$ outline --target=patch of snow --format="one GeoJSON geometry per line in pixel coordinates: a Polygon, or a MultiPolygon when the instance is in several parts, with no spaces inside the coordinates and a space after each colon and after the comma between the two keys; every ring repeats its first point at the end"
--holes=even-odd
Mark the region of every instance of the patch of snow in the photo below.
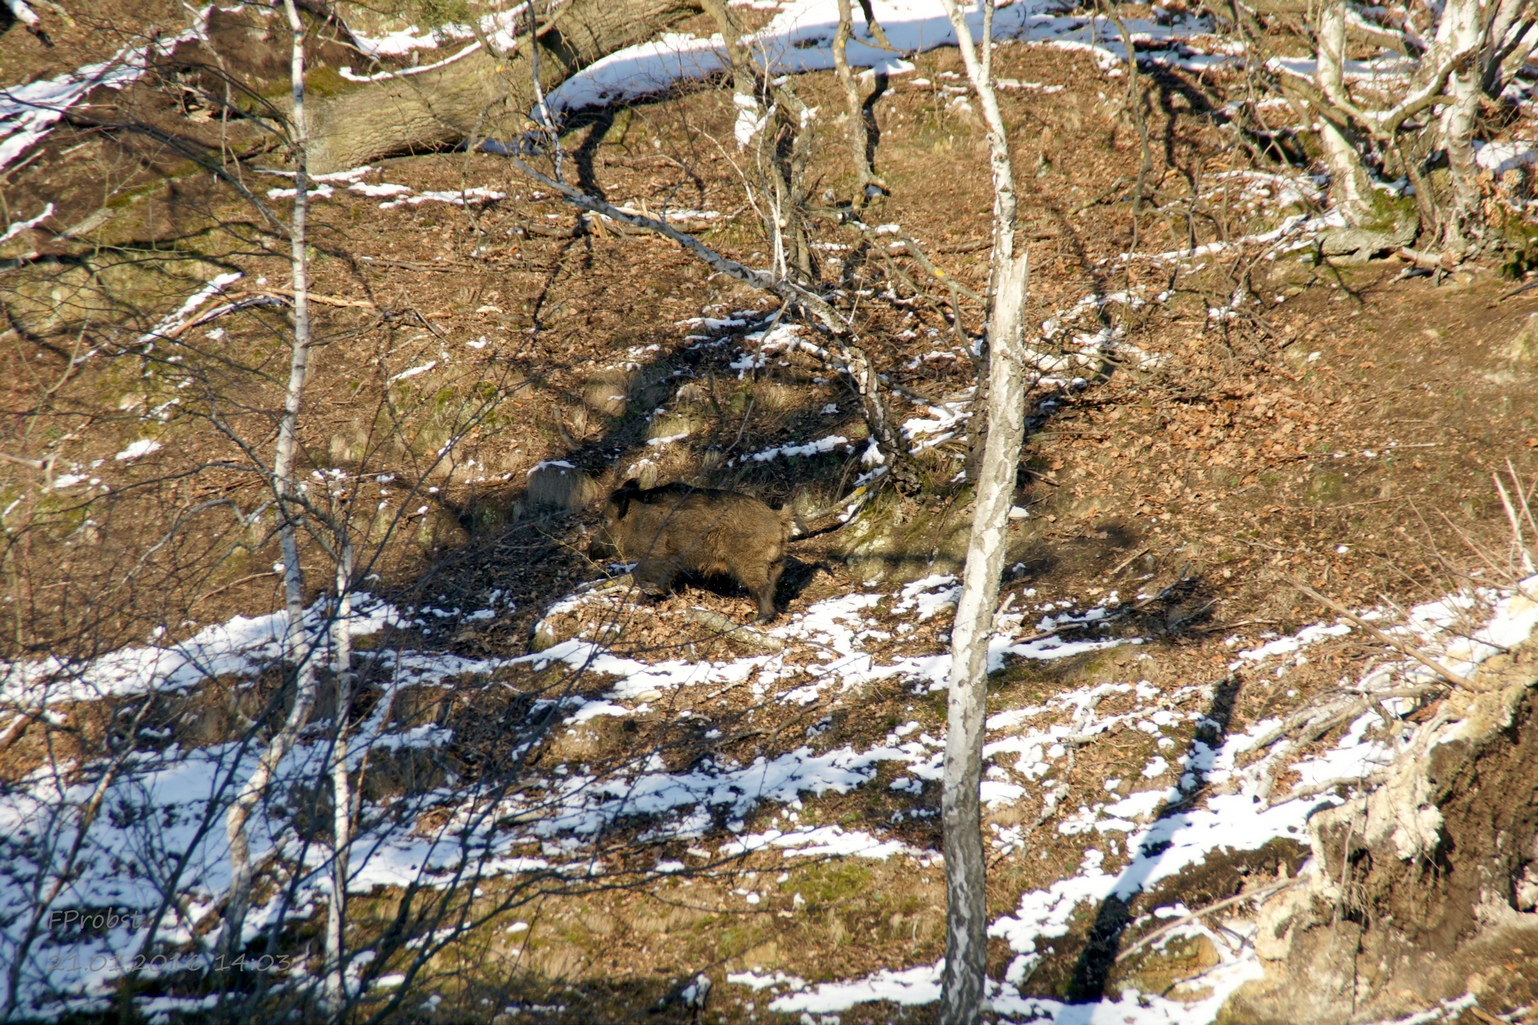
{"type": "Polygon", "coordinates": [[[425,364],[418,365],[407,369],[388,378],[388,382],[390,383],[411,378],[430,371],[436,367],[438,362],[436,359],[425,364]]]}
{"type": "Polygon", "coordinates": [[[162,443],[149,439],[141,439],[132,443],[126,448],[112,456],[117,461],[133,461],[148,455],[163,448],[162,443]]]}
{"type": "MultiPolygon", "coordinates": [[[[669,32],[657,39],[609,55],[560,85],[547,99],[551,110],[567,112],[625,102],[666,91],[682,81],[707,79],[728,69],[720,34],[705,37],[669,32]]],[[[756,64],[771,76],[830,70],[834,67],[831,43],[839,21],[834,0],[789,0],[762,30],[747,34],[741,42],[756,64]]],[[[854,11],[854,33],[847,45],[848,65],[890,75],[912,72],[914,65],[900,56],[955,45],[955,32],[939,0],[885,0],[877,15],[893,49],[882,48],[870,36],[859,8],[854,11]]],[[[1066,43],[1094,50],[1098,58],[1113,62],[1120,60],[1116,29],[1107,19],[1062,16],[1046,0],[1028,0],[999,8],[994,17],[994,38],[1066,43]]],[[[763,127],[756,103],[750,97],[733,97],[739,113],[733,131],[740,145],[747,145],[763,127]]],[[[1132,18],[1126,22],[1140,40],[1173,40],[1191,32],[1189,27],[1160,26],[1147,19],[1132,18]]],[[[974,39],[982,33],[982,10],[970,5],[963,8],[974,39]]]]}
{"type": "Polygon", "coordinates": [[[789,444],[748,454],[743,459],[758,462],[767,462],[783,457],[805,457],[823,454],[852,447],[852,443],[843,435],[832,435],[802,444],[789,444]]]}
{"type": "Polygon", "coordinates": [[[204,287],[187,299],[179,309],[156,324],[151,330],[140,337],[136,344],[141,345],[151,344],[168,336],[185,325],[189,317],[210,298],[220,293],[229,285],[243,276],[241,272],[226,272],[211,279],[204,287]]]}
{"type": "MultiPolygon", "coordinates": [[[[1215,739],[1204,729],[1213,688],[1112,681],[1091,684],[988,717],[982,799],[995,808],[1041,799],[1043,829],[1091,844],[1066,876],[1021,896],[989,929],[1017,953],[1004,982],[989,984],[988,1003],[996,1014],[1060,1022],[1207,1023],[1232,989],[1259,971],[1242,922],[1188,927],[1209,938],[1220,957],[1194,1004],[1143,993],[1074,1006],[1019,993],[1032,958],[1091,903],[1148,891],[1222,850],[1253,850],[1278,837],[1304,838],[1309,814],[1338,797],[1270,798],[1264,763],[1239,764],[1275,721],[1215,739]],[[1161,751],[1136,755],[1114,791],[1085,794],[1068,807],[1057,782],[1076,749],[1112,732],[1161,751]]],[[[748,765],[715,753],[675,772],[653,751],[604,772],[576,764],[529,771],[514,792],[486,792],[452,777],[408,808],[432,808],[435,821],[368,803],[352,853],[351,892],[408,884],[463,885],[466,866],[485,874],[559,873],[582,878],[602,872],[593,845],[619,825],[636,824],[641,842],[686,840],[690,857],[867,858],[934,866],[940,855],[906,843],[875,823],[856,829],[799,820],[802,798],[880,786],[882,764],[898,770],[892,791],[917,794],[943,774],[943,741],[914,718],[868,748],[829,744],[830,713],[793,750],[763,753],[748,765]],[[747,831],[749,816],[774,804],[786,813],[747,831]]],[[[631,658],[579,637],[518,659],[472,658],[432,647],[404,648],[406,632],[489,618],[493,607],[465,615],[457,608],[399,608],[360,594],[346,630],[356,637],[394,627],[390,642],[357,652],[390,696],[407,686],[446,688],[463,679],[494,682],[511,669],[563,667],[584,674],[594,687],[539,699],[530,715],[553,714],[558,729],[579,730],[598,719],[645,715],[664,694],[691,698],[737,686],[762,703],[856,702],[881,680],[919,694],[946,684],[951,659],[941,647],[888,649],[892,618],[919,622],[942,614],[959,596],[955,577],[936,573],[890,594],[861,590],[814,603],[766,632],[786,645],[781,653],[705,660],[631,658]]],[[[201,917],[214,913],[230,871],[221,829],[202,829],[255,769],[255,752],[235,743],[137,752],[108,787],[106,807],[144,811],[80,820],[102,763],[45,767],[0,796],[0,924],[0,962],[17,949],[39,878],[61,880],[58,908],[117,907],[138,911],[160,905],[148,854],[173,850],[188,854],[188,918],[177,908],[160,933],[171,942],[191,943],[201,917]],[[27,860],[59,849],[44,840],[83,828],[85,858],[76,868],[27,860]]],[[[206,628],[182,643],[127,648],[87,662],[0,663],[0,707],[63,717],[73,702],[188,689],[211,680],[237,686],[280,663],[290,623],[277,613],[206,628]]],[[[1416,606],[1402,624],[1379,613],[1380,622],[1470,667],[1538,629],[1537,576],[1516,590],[1471,592],[1416,606]]],[[[1053,658],[1141,640],[1106,636],[1117,602],[1109,596],[1090,608],[1063,599],[1029,612],[1002,610],[989,645],[990,667],[1009,657],[1053,658]]],[[[838,1014],[863,1001],[883,999],[912,1007],[938,997],[938,966],[920,965],[811,986],[792,976],[733,973],[728,982],[776,992],[770,1008],[783,1013],[838,1014]]],[[[1302,784],[1369,777],[1395,756],[1398,737],[1371,711],[1350,724],[1338,743],[1290,764],[1302,784]]],[[[264,806],[253,824],[253,855],[275,852],[308,870],[293,915],[311,915],[325,852],[304,847],[284,813],[264,806]]],[[[447,726],[392,727],[382,699],[349,748],[350,767],[374,753],[436,750],[453,739],[447,726]]],[[[1254,673],[1349,629],[1318,624],[1239,652],[1230,671],[1254,673]]],[[[125,928],[70,941],[83,957],[131,957],[144,937],[125,928]]],[[[311,779],[325,767],[326,744],[307,737],[277,767],[279,781],[311,779]]],[[[1412,678],[1419,668],[1390,659],[1363,674],[1358,689],[1412,678]]],[[[599,587],[568,596],[547,609],[547,617],[618,599],[599,587]]],[[[108,993],[114,972],[70,982],[70,998],[108,993]]],[[[300,624],[320,642],[328,631],[327,606],[319,601],[300,624]]],[[[253,909],[252,935],[274,926],[281,904],[253,909]]],[[[24,1003],[47,994],[45,973],[23,974],[24,1003]]],[[[1019,835],[999,835],[994,846],[1010,857],[1019,835]]],[[[680,872],[685,863],[663,857],[655,871],[680,872]]],[[[1091,297],[1073,309],[1098,310],[1107,297],[1091,297]]],[[[750,904],[763,894],[738,891],[750,904]]]]}
{"type": "Polygon", "coordinates": [[[772,848],[782,849],[787,857],[847,857],[854,856],[884,861],[896,854],[905,854],[930,863],[935,856],[935,852],[926,851],[895,840],[882,840],[869,833],[857,830],[849,831],[835,825],[818,827],[800,826],[788,832],[772,829],[762,833],[746,835],[722,845],[720,855],[729,857],[772,848]]]}
{"type": "Polygon", "coordinates": [[[1522,142],[1475,142],[1475,160],[1478,165],[1499,177],[1507,172],[1531,167],[1538,163],[1538,150],[1528,143],[1522,142]]]}
{"type": "Polygon", "coordinates": [[[193,26],[176,34],[159,38],[146,47],[124,46],[106,61],[85,66],[65,75],[0,89],[0,170],[8,166],[50,132],[54,125],[89,93],[96,88],[125,89],[145,74],[154,58],[171,54],[180,43],[205,38],[211,5],[193,11],[193,26]]]}
{"type": "Polygon", "coordinates": [[[506,193],[481,187],[474,187],[455,191],[426,191],[380,204],[380,209],[391,209],[404,205],[419,205],[425,202],[440,202],[460,206],[496,201],[506,198],[506,193]]]}
{"type": "Polygon", "coordinates": [[[7,229],[0,236],[0,244],[36,226],[53,214],[55,207],[53,203],[49,201],[38,215],[32,218],[11,223],[7,229]]]}
{"type": "Polygon", "coordinates": [[[955,608],[961,594],[961,585],[953,574],[935,574],[905,585],[901,592],[899,601],[891,608],[894,614],[914,610],[919,621],[928,620],[941,611],[955,608]]]}

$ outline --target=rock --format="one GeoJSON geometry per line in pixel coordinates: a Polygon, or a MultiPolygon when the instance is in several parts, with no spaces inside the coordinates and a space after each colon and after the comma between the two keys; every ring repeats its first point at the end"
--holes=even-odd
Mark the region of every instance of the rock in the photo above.
{"type": "Polygon", "coordinates": [[[771,653],[783,651],[784,643],[781,639],[751,627],[739,624],[720,614],[698,607],[694,607],[686,612],[686,620],[720,635],[724,639],[750,649],[771,653]]]}
{"type": "Polygon", "coordinates": [[[1502,354],[1504,358],[1516,364],[1528,366],[1538,366],[1538,313],[1530,315],[1509,343],[1502,354]]]}
{"type": "Polygon", "coordinates": [[[598,490],[595,483],[587,474],[564,460],[542,461],[527,473],[526,506],[532,510],[569,510],[582,507],[597,497],[598,490]]]}
{"type": "Polygon", "coordinates": [[[1352,256],[1363,263],[1373,256],[1386,251],[1394,251],[1412,244],[1419,230],[1419,219],[1412,214],[1402,216],[1387,227],[1347,227],[1328,229],[1320,234],[1321,252],[1326,256],[1352,256]]]}

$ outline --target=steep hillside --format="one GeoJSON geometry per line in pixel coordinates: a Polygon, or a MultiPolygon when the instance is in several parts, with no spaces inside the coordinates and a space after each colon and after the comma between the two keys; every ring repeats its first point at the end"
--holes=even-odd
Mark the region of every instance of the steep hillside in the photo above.
{"type": "MultiPolygon", "coordinates": [[[[864,78],[886,194],[854,218],[843,93],[832,72],[811,69],[793,81],[811,116],[812,248],[822,292],[860,315],[860,337],[913,454],[895,483],[817,324],[658,236],[565,205],[499,155],[459,150],[377,160],[315,179],[310,230],[317,343],[298,433],[310,528],[299,548],[322,696],[251,820],[255,904],[235,946],[216,946],[232,871],[225,815],[291,701],[271,463],[289,367],[291,170],[251,123],[222,126],[199,97],[218,61],[267,103],[287,89],[285,30],[266,10],[188,12],[118,0],[117,8],[50,18],[53,47],[0,23],[0,147],[6,421],[0,427],[0,825],[0,1018],[168,1021],[314,1015],[328,910],[338,673],[355,673],[344,763],[356,795],[345,929],[347,1011],[356,1021],[930,1021],[935,1016],[945,909],[938,815],[949,632],[970,511],[966,473],[991,212],[985,140],[955,50],[939,45],[921,3],[876,5],[901,53],[864,78]],[[794,507],[808,531],[792,543],[772,625],[730,581],[692,579],[654,600],[591,546],[603,496],[629,478],[739,490],[794,507]],[[350,610],[336,605],[335,541],[345,534],[358,554],[350,610]],[[192,139],[241,151],[216,177],[189,155],[192,139]]],[[[1319,239],[1332,223],[1308,159],[1266,162],[1236,146],[1223,106],[1244,88],[1202,12],[1122,9],[1148,52],[1132,96],[1115,26],[1082,11],[1020,5],[1002,14],[995,69],[1025,191],[1035,383],[992,656],[985,780],[992,1020],[1017,1022],[1530,1021],[1538,1011],[1537,505],[1538,347],[1518,240],[1447,273],[1407,274],[1403,260],[1325,259],[1319,239]]],[[[737,142],[742,107],[682,35],[626,67],[567,80],[566,177],[757,268],[774,258],[746,192],[764,171],[737,142]]],[[[313,27],[314,91],[346,90],[364,40],[388,69],[439,58],[378,11],[373,22],[313,27]]],[[[1486,184],[1520,240],[1532,183],[1516,157],[1486,184]]],[[[825,68],[830,25],[798,23],[807,68],[825,68]]],[[[766,31],[815,3],[737,7],[766,31]]],[[[1525,107],[1501,129],[1517,154],[1533,132],[1525,107]]]]}

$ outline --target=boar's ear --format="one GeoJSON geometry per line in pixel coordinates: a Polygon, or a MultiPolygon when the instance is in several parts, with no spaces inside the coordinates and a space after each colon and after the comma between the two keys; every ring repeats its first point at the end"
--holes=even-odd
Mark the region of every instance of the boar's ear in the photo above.
{"type": "Polygon", "coordinates": [[[622,519],[626,514],[630,500],[638,495],[640,491],[639,481],[635,478],[630,478],[622,484],[620,488],[613,492],[610,500],[614,507],[616,519],[622,519]]]}

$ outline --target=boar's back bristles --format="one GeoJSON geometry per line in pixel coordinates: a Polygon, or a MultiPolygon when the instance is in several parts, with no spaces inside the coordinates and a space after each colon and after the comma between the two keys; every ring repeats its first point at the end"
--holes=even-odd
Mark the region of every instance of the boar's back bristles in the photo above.
{"type": "Polygon", "coordinates": [[[731,491],[697,488],[677,482],[647,489],[631,478],[609,496],[603,511],[603,523],[594,541],[594,552],[616,550],[623,560],[636,562],[632,578],[643,593],[656,596],[669,592],[679,572],[730,576],[756,598],[761,622],[775,619],[774,590],[781,575],[793,512],[789,506],[777,511],[757,498],[731,491]]]}

